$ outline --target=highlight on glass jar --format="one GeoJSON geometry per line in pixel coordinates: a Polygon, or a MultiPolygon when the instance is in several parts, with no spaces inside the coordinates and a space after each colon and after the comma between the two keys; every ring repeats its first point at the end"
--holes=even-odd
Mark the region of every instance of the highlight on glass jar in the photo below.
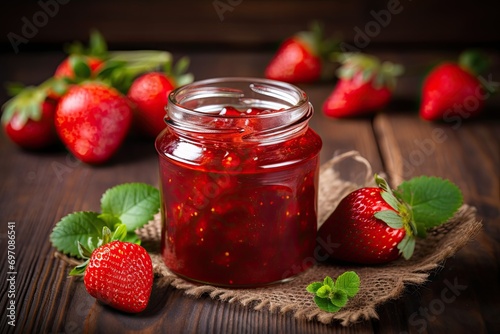
{"type": "Polygon", "coordinates": [[[179,88],[170,93],[166,119],[167,127],[158,137],[155,143],[159,158],[160,185],[162,196],[162,256],[168,268],[178,275],[192,281],[220,286],[251,287],[286,281],[311,266],[316,241],[317,221],[317,192],[321,138],[307,125],[314,112],[305,92],[292,85],[272,80],[253,78],[218,78],[195,82],[179,88]]]}

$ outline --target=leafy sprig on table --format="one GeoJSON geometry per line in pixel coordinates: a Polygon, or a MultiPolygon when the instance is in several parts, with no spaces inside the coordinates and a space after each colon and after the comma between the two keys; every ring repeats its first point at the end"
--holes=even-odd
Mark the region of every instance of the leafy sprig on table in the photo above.
{"type": "Polygon", "coordinates": [[[313,282],[306,287],[306,290],[314,295],[314,300],[316,304],[321,310],[329,312],[336,312],[346,305],[349,299],[354,297],[358,293],[360,284],[360,278],[354,271],[349,271],[338,276],[336,281],[327,275],[323,282],[313,282]]]}
{"type": "Polygon", "coordinates": [[[72,213],[62,218],[55,226],[50,236],[51,243],[58,251],[81,259],[79,244],[91,251],[99,245],[104,237],[103,231],[109,230],[115,236],[118,229],[121,240],[140,244],[140,240],[134,231],[145,225],[158,212],[160,205],[160,196],[158,188],[142,183],[126,183],[111,188],[104,193],[101,199],[101,213],[86,211],[72,213]],[[125,236],[121,235],[126,232],[125,236]]]}

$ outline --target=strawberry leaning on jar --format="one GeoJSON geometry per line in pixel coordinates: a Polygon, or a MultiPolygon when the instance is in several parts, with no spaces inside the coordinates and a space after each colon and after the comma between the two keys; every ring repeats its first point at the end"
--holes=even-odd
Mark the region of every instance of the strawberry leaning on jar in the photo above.
{"type": "Polygon", "coordinates": [[[56,106],[56,102],[49,98],[49,88],[45,86],[22,88],[15,96],[5,103],[3,107],[2,122],[5,132],[12,142],[25,149],[36,150],[47,148],[55,144],[58,140],[54,124],[54,117],[56,106]]]}
{"type": "Polygon", "coordinates": [[[296,84],[299,83],[310,83],[320,80],[323,75],[327,76],[327,61],[329,56],[337,47],[337,42],[332,40],[324,39],[322,30],[319,24],[314,23],[309,31],[301,32],[284,40],[267,66],[265,70],[265,78],[296,84]]]}
{"type": "Polygon", "coordinates": [[[168,101],[168,95],[174,89],[193,81],[193,76],[189,73],[184,73],[187,69],[189,65],[189,59],[185,57],[179,60],[172,70],[170,61],[165,64],[163,72],[156,71],[147,73],[141,75],[133,81],[128,91],[127,96],[132,103],[134,112],[135,123],[142,134],[148,137],[155,138],[166,126],[164,119],[166,112],[166,108],[168,101]]]}
{"type": "Polygon", "coordinates": [[[403,68],[401,65],[388,62],[381,63],[379,59],[373,56],[357,53],[359,54],[344,54],[342,64],[338,71],[339,80],[333,90],[327,98],[322,107],[325,115],[336,118],[353,117],[365,114],[373,113],[385,108],[392,98],[392,92],[396,84],[396,77],[402,74],[403,68]]]}
{"type": "Polygon", "coordinates": [[[60,100],[56,111],[55,120],[56,130],[65,145],[74,156],[83,162],[93,164],[97,164],[105,162],[118,150],[126,136],[132,121],[132,111],[126,98],[114,88],[98,82],[86,82],[79,85],[73,85],[60,100]]]}
{"type": "Polygon", "coordinates": [[[326,250],[329,254],[330,259],[351,263],[366,264],[381,264],[396,260],[402,255],[406,259],[410,259],[413,254],[417,237],[425,238],[427,229],[435,227],[447,221],[461,205],[463,200],[460,190],[453,184],[447,180],[433,177],[419,177],[402,183],[396,192],[392,191],[385,180],[375,175],[377,187],[366,187],[355,190],[342,199],[338,206],[318,230],[318,239],[327,241],[333,246],[326,250]]]}

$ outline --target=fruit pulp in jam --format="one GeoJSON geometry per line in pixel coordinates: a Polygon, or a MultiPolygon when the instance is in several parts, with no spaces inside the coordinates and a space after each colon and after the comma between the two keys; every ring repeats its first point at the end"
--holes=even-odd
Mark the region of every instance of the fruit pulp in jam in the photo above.
{"type": "MultiPolygon", "coordinates": [[[[164,219],[162,233],[162,254],[166,264],[175,273],[195,281],[224,286],[256,286],[284,280],[303,271],[312,265],[312,257],[316,241],[317,220],[316,209],[316,198],[319,150],[321,146],[321,139],[310,128],[301,134],[285,141],[273,144],[247,143],[239,140],[198,143],[184,139],[168,129],[157,141],[157,148],[160,153],[160,173],[163,198],[162,211],[164,219]]],[[[227,106],[219,114],[227,117],[273,112],[254,108],[242,111],[227,106]]]]}

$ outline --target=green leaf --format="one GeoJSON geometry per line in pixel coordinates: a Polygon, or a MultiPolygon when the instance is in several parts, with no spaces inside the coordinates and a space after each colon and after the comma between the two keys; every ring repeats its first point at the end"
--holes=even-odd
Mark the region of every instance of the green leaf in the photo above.
{"type": "Polygon", "coordinates": [[[332,289],[334,289],[335,285],[334,281],[333,280],[330,276],[326,276],[323,282],[323,285],[327,285],[328,286],[332,289]]]}
{"type": "Polygon", "coordinates": [[[398,188],[397,193],[399,197],[411,207],[415,224],[418,226],[420,225],[427,229],[437,226],[447,221],[456,212],[463,202],[463,198],[460,189],[454,184],[448,180],[443,179],[436,177],[421,176],[402,183],[398,188]]]}
{"type": "Polygon", "coordinates": [[[106,224],[99,218],[99,214],[94,212],[75,212],[64,217],[56,225],[50,235],[50,240],[53,246],[62,253],[72,256],[79,257],[77,242],[86,245],[90,237],[96,240],[101,237],[102,229],[106,224]]]}
{"type": "Polygon", "coordinates": [[[101,198],[101,206],[103,214],[109,214],[118,217],[122,223],[126,225],[129,232],[134,231],[153,219],[154,214],[158,213],[160,206],[160,195],[158,189],[149,185],[142,183],[126,183],[114,187],[106,191],[101,198]]]}
{"type": "Polygon", "coordinates": [[[415,237],[407,235],[403,238],[403,239],[397,246],[397,247],[402,255],[406,260],[410,259],[413,254],[415,246],[416,241],[415,237]]]}
{"type": "Polygon", "coordinates": [[[394,210],[399,211],[399,208],[400,204],[396,197],[394,196],[392,192],[381,191],[381,196],[387,204],[389,204],[394,210]]]}
{"type": "Polygon", "coordinates": [[[403,228],[403,221],[401,217],[395,212],[391,210],[383,210],[374,214],[374,217],[383,221],[390,227],[396,229],[398,229],[403,228]]]}
{"type": "Polygon", "coordinates": [[[349,271],[340,275],[337,279],[335,283],[335,286],[337,290],[341,290],[345,291],[348,297],[351,298],[355,296],[359,290],[360,283],[360,279],[358,275],[354,272],[353,271],[349,271]]]}
{"type": "Polygon", "coordinates": [[[127,228],[125,224],[119,224],[111,237],[111,239],[112,241],[117,240],[121,240],[123,241],[127,235],[127,228]]]}
{"type": "Polygon", "coordinates": [[[101,58],[103,58],[107,56],[107,45],[105,40],[103,36],[97,30],[93,30],[90,35],[89,44],[89,49],[87,54],[90,55],[101,58]]]}
{"type": "Polygon", "coordinates": [[[88,265],[89,261],[88,258],[86,261],[79,265],[74,267],[69,273],[70,276],[82,276],[84,273],[88,265]]]}
{"type": "Polygon", "coordinates": [[[174,67],[174,75],[177,76],[181,75],[185,73],[189,67],[190,61],[188,57],[182,57],[182,58],[178,60],[174,67]]]}
{"type": "Polygon", "coordinates": [[[90,258],[92,251],[87,248],[81,243],[77,241],[76,244],[77,244],[78,252],[80,256],[80,257],[85,259],[90,258]]]}
{"type": "Polygon", "coordinates": [[[107,213],[103,213],[99,215],[99,218],[105,222],[107,227],[112,230],[115,230],[115,226],[121,224],[122,224],[120,218],[112,214],[107,213]]]}
{"type": "Polygon", "coordinates": [[[331,301],[329,298],[321,298],[317,296],[315,296],[314,299],[315,302],[318,307],[322,310],[328,312],[332,312],[330,313],[336,312],[341,309],[341,307],[335,306],[331,301]]]}
{"type": "Polygon", "coordinates": [[[26,87],[23,83],[15,82],[7,82],[5,85],[8,95],[12,97],[17,95],[23,91],[26,87]]]}
{"type": "Polygon", "coordinates": [[[133,230],[132,232],[128,232],[122,240],[123,241],[133,243],[140,245],[141,243],[141,241],[137,235],[133,230]]]}
{"type": "Polygon", "coordinates": [[[316,295],[319,297],[324,298],[329,298],[330,293],[332,292],[332,288],[331,287],[327,285],[323,285],[316,291],[316,295]]]}
{"type": "Polygon", "coordinates": [[[323,286],[323,283],[321,282],[314,282],[310,284],[306,287],[306,290],[311,293],[316,294],[317,290],[323,286]]]}
{"type": "Polygon", "coordinates": [[[340,308],[341,307],[345,306],[347,304],[348,298],[347,292],[344,290],[340,289],[334,292],[330,299],[333,305],[334,305],[340,308]]]}
{"type": "Polygon", "coordinates": [[[70,66],[73,70],[77,78],[85,79],[90,77],[91,75],[91,70],[89,66],[86,61],[79,56],[75,55],[71,56],[70,55],[69,63],[70,61],[70,66]]]}

